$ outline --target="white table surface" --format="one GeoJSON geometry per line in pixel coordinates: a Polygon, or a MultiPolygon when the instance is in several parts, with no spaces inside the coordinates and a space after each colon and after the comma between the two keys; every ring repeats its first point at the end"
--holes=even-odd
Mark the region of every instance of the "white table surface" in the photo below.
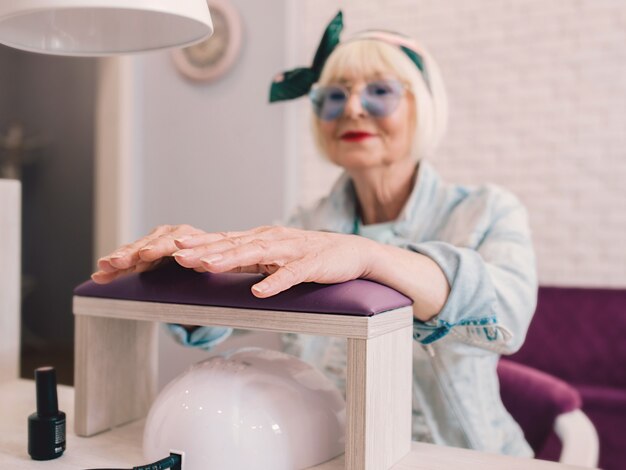
{"type": "MultiPolygon", "coordinates": [[[[77,437],[73,432],[74,389],[66,386],[58,386],[59,408],[67,414],[67,449],[62,457],[49,461],[32,461],[27,452],[27,417],[36,410],[34,381],[18,380],[0,384],[0,469],[15,470],[27,469],[68,470],[103,468],[128,468],[149,463],[143,457],[141,449],[142,445],[143,421],[135,422],[90,438],[77,437]]],[[[412,452],[393,468],[396,470],[564,470],[581,468],[537,460],[524,459],[420,443],[413,443],[412,452]]],[[[320,466],[316,470],[334,470],[342,467],[340,459],[320,466]]]]}

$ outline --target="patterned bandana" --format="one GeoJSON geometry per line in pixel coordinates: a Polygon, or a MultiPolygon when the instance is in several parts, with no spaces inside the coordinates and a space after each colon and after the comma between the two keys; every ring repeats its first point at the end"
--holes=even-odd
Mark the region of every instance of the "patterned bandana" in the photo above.
{"type": "MultiPolygon", "coordinates": [[[[329,24],[326,29],[317,50],[311,66],[298,68],[284,72],[275,78],[271,85],[269,101],[274,102],[294,99],[308,94],[312,87],[319,79],[323,68],[328,58],[340,42],[339,37],[343,29],[343,16],[340,10],[329,24]]],[[[422,55],[418,53],[416,44],[408,37],[392,32],[386,31],[373,30],[362,32],[348,41],[367,39],[379,40],[399,47],[416,66],[420,71],[428,88],[430,88],[429,79],[422,55]]]]}

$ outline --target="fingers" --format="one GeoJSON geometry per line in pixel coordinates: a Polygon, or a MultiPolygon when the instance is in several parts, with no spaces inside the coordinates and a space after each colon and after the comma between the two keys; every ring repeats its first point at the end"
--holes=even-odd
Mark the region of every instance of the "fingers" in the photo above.
{"type": "Polygon", "coordinates": [[[129,274],[133,269],[128,269],[126,270],[118,270],[114,272],[110,272],[98,271],[91,275],[91,279],[95,282],[99,284],[106,284],[125,274],[129,274]]]}
{"type": "Polygon", "coordinates": [[[252,286],[252,294],[259,298],[266,298],[277,294],[288,289],[293,286],[307,280],[309,271],[309,261],[306,259],[301,259],[286,265],[280,268],[274,273],[264,279],[260,282],[252,286]]]}
{"type": "Polygon", "coordinates": [[[271,274],[253,287],[253,295],[262,298],[272,296],[305,280],[312,266],[311,259],[303,260],[303,256],[312,249],[307,232],[279,227],[260,227],[249,231],[239,232],[205,233],[195,236],[174,239],[176,244],[182,250],[172,253],[177,262],[185,267],[196,269],[203,267],[206,271],[214,273],[256,273],[271,274]]]}
{"type": "Polygon", "coordinates": [[[219,245],[218,249],[211,248],[208,254],[200,258],[200,263],[210,272],[225,272],[234,270],[238,268],[247,267],[255,265],[270,265],[283,266],[302,256],[302,250],[297,243],[289,240],[278,243],[259,239],[254,239],[249,242],[233,248],[222,250],[225,246],[222,241],[213,245],[219,245]]]}
{"type": "MultiPolygon", "coordinates": [[[[253,295],[263,298],[274,295],[312,277],[317,280],[319,272],[319,240],[314,241],[310,232],[279,227],[261,227],[252,231],[205,234],[175,240],[176,245],[182,249],[172,255],[181,266],[195,269],[201,267],[212,273],[261,273],[271,275],[254,286],[253,295]]],[[[335,240],[330,240],[324,235],[324,244],[333,244],[335,240]]]]}
{"type": "Polygon", "coordinates": [[[144,261],[153,261],[166,256],[170,256],[179,249],[174,242],[177,237],[190,236],[203,232],[188,225],[183,225],[181,226],[172,227],[167,232],[161,233],[144,243],[143,246],[137,247],[137,251],[140,258],[144,261]]]}
{"type": "Polygon", "coordinates": [[[116,270],[125,270],[130,268],[140,261],[139,251],[151,242],[161,236],[168,233],[172,228],[169,226],[159,226],[153,230],[150,234],[134,242],[121,247],[109,255],[98,260],[98,265],[99,269],[108,272],[113,272],[116,270]]]}
{"type": "Polygon", "coordinates": [[[113,267],[108,258],[102,258],[97,261],[97,265],[99,269],[100,270],[106,272],[112,272],[117,271],[117,268],[113,267]]]}
{"type": "Polygon", "coordinates": [[[249,234],[253,231],[242,231],[238,232],[219,232],[209,233],[203,232],[195,235],[191,234],[186,234],[175,238],[175,243],[179,249],[188,249],[211,243],[225,239],[244,236],[249,234]]]}
{"type": "Polygon", "coordinates": [[[143,237],[132,243],[122,246],[109,255],[99,259],[97,265],[99,270],[92,277],[95,282],[107,283],[120,276],[128,273],[145,271],[154,268],[159,260],[170,255],[179,248],[174,244],[174,238],[189,235],[195,235],[203,232],[189,225],[179,225],[175,226],[163,225],[152,230],[147,236],[143,237]]]}
{"type": "Polygon", "coordinates": [[[99,284],[105,284],[110,282],[124,275],[134,273],[139,273],[148,271],[153,269],[160,265],[163,259],[152,262],[145,262],[141,261],[134,266],[130,268],[108,272],[100,270],[92,274],[91,278],[95,282],[99,284]]]}
{"type": "Polygon", "coordinates": [[[218,243],[228,239],[227,245],[233,246],[236,242],[234,240],[238,239],[244,232],[218,232],[216,233],[204,233],[197,235],[187,235],[174,239],[174,243],[179,250],[173,252],[172,255],[181,266],[194,269],[202,266],[200,259],[217,251],[223,251],[218,243]]]}
{"type": "Polygon", "coordinates": [[[193,268],[204,265],[203,259],[210,260],[219,258],[219,255],[230,258],[238,254],[238,251],[230,251],[236,248],[251,245],[247,250],[253,248],[257,250],[259,256],[248,261],[244,258],[234,258],[230,266],[213,272],[224,272],[237,267],[252,265],[265,261],[260,255],[271,245],[275,245],[277,240],[286,234],[276,227],[259,227],[252,230],[241,232],[203,233],[196,236],[188,236],[181,239],[175,239],[175,244],[182,249],[172,254],[180,265],[189,268],[193,268]]]}

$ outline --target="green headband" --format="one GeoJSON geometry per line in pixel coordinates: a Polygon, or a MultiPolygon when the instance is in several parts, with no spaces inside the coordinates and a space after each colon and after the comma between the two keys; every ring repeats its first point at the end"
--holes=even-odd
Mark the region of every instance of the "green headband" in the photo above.
{"type": "MultiPolygon", "coordinates": [[[[312,87],[319,79],[323,68],[328,58],[340,42],[339,37],[343,29],[343,16],[340,10],[326,28],[313,60],[311,67],[302,67],[287,71],[275,78],[271,85],[269,102],[274,102],[294,99],[308,94],[312,87]]],[[[406,45],[399,42],[372,36],[371,39],[383,40],[399,47],[416,66],[420,71],[428,88],[430,89],[429,79],[424,65],[424,61],[421,55],[406,45]]],[[[380,31],[381,35],[389,37],[395,36],[400,40],[400,34],[380,31]]]]}

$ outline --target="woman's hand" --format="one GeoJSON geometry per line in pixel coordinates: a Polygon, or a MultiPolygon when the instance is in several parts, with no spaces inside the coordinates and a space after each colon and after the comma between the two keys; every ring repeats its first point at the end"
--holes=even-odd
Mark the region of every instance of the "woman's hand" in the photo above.
{"type": "Polygon", "coordinates": [[[130,244],[122,246],[109,255],[98,260],[98,271],[91,276],[96,283],[104,284],[110,282],[120,276],[126,274],[151,270],[161,263],[164,258],[172,255],[172,253],[179,250],[174,240],[179,237],[198,235],[205,232],[188,225],[163,225],[157,227],[146,236],[130,244]]]}
{"type": "Polygon", "coordinates": [[[181,266],[214,273],[231,272],[261,273],[269,275],[252,287],[253,294],[260,298],[270,297],[303,282],[314,282],[327,284],[338,283],[360,278],[370,279],[398,290],[412,299],[414,316],[423,322],[433,318],[443,307],[451,290],[443,272],[433,260],[421,254],[402,248],[378,243],[361,236],[269,226],[241,232],[199,233],[176,237],[173,242],[181,249],[171,254],[181,266]]]}
{"type": "Polygon", "coordinates": [[[96,283],[107,283],[124,274],[151,270],[165,258],[172,256],[181,266],[203,272],[220,273],[224,272],[259,273],[268,275],[252,287],[253,294],[260,298],[270,297],[302,282],[337,283],[362,278],[373,280],[402,292],[414,301],[414,316],[424,322],[436,315],[443,307],[451,290],[443,272],[435,262],[426,256],[402,248],[381,244],[360,236],[325,232],[302,230],[277,226],[262,227],[240,232],[208,233],[187,225],[158,227],[145,237],[121,248],[98,261],[99,271],[91,276],[96,283]]]}
{"type": "Polygon", "coordinates": [[[369,268],[368,264],[372,241],[359,236],[313,231],[308,231],[277,226],[255,228],[249,231],[237,232],[207,233],[190,233],[176,237],[172,240],[180,250],[172,253],[177,262],[184,267],[215,273],[230,272],[261,273],[269,275],[252,287],[253,295],[262,298],[271,296],[302,282],[337,283],[364,277],[369,268]]]}

